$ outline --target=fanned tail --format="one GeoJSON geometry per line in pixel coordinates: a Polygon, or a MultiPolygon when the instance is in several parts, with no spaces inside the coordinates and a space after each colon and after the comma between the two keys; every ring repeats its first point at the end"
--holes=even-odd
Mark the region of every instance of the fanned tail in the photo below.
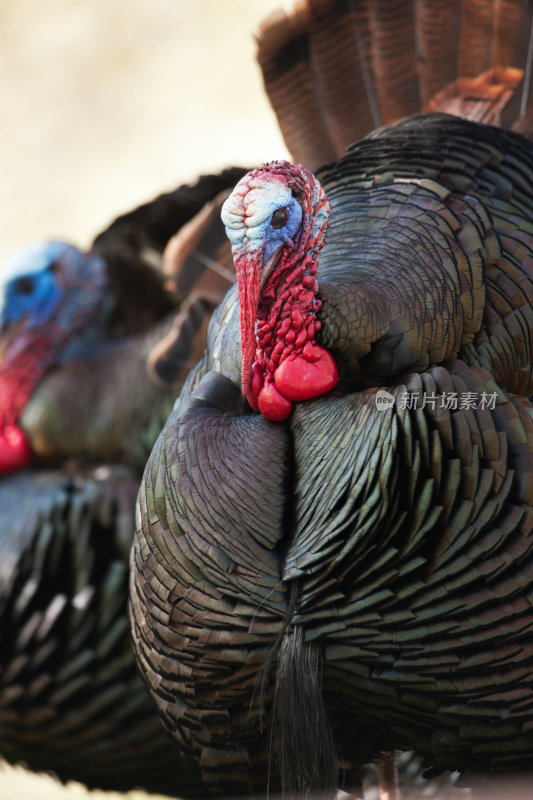
{"type": "Polygon", "coordinates": [[[313,169],[344,154],[346,147],[381,125],[387,125],[421,111],[436,110],[514,129],[529,137],[533,129],[533,110],[531,101],[532,31],[533,5],[529,0],[394,0],[301,0],[291,13],[277,12],[262,25],[258,41],[258,61],[262,69],[265,87],[293,159],[313,169]]]}

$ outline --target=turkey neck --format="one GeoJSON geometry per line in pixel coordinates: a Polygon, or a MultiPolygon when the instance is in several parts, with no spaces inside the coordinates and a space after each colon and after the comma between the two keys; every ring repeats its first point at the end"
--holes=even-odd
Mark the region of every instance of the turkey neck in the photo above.
{"type": "MultiPolygon", "coordinates": [[[[25,319],[16,324],[12,330],[6,332],[2,348],[4,352],[0,365],[0,473],[9,472],[24,466],[30,461],[32,454],[31,441],[21,421],[25,408],[42,380],[60,361],[66,347],[71,339],[73,327],[67,314],[67,320],[59,318],[33,328],[25,319]]],[[[100,296],[97,283],[96,291],[88,292],[84,303],[80,306],[75,331],[78,326],[82,328],[98,303],[100,296]]],[[[58,415],[55,402],[50,411],[58,415]]]]}
{"type": "Polygon", "coordinates": [[[315,317],[322,303],[316,297],[318,283],[315,277],[316,271],[316,253],[314,258],[308,255],[293,269],[280,280],[274,274],[268,280],[259,302],[257,315],[256,330],[257,347],[256,354],[257,361],[261,370],[272,376],[278,365],[290,355],[300,355],[308,342],[314,344],[316,335],[322,325],[315,317]],[[266,298],[275,298],[270,304],[266,298]]]}
{"type": "Polygon", "coordinates": [[[60,329],[53,324],[32,332],[28,332],[22,339],[17,339],[7,346],[5,354],[0,365],[0,429],[15,423],[22,412],[32,392],[49,368],[57,359],[67,339],[66,330],[61,337],[60,329]]]}
{"type": "Polygon", "coordinates": [[[68,458],[83,458],[90,461],[112,461],[120,459],[136,469],[142,470],[153,443],[172,407],[178,389],[165,389],[155,385],[146,370],[146,360],[153,346],[167,333],[173,322],[173,314],[151,330],[138,335],[104,343],[89,356],[74,358],[60,365],[40,382],[23,410],[21,424],[36,454],[42,459],[55,462],[68,458]],[[54,413],[61,397],[62,415],[54,413]]]}
{"type": "Polygon", "coordinates": [[[22,336],[23,340],[10,341],[0,365],[0,474],[9,473],[28,464],[32,456],[31,448],[25,432],[17,423],[30,396],[47,370],[51,359],[57,358],[62,345],[52,334],[50,330],[42,332],[31,331],[22,336]]]}

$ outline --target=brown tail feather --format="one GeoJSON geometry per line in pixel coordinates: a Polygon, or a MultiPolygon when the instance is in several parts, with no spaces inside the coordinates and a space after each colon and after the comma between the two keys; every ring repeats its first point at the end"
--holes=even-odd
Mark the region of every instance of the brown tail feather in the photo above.
{"type": "Polygon", "coordinates": [[[464,0],[461,4],[461,23],[457,72],[458,76],[473,77],[489,69],[491,65],[493,24],[495,15],[495,3],[484,0],[464,0]]]}
{"type": "Polygon", "coordinates": [[[177,234],[169,240],[163,254],[163,269],[168,278],[168,287],[182,297],[194,293],[216,305],[235,281],[235,271],[230,245],[221,222],[220,213],[222,205],[230,190],[221,193],[203,207],[197,215],[179,229],[177,234]]]}
{"type": "Polygon", "coordinates": [[[337,152],[326,127],[314,87],[308,61],[307,36],[304,30],[301,35],[296,21],[283,12],[277,12],[264,23],[260,33],[257,58],[263,74],[263,78],[270,101],[276,112],[282,134],[292,153],[299,153],[303,162],[313,164],[335,158],[337,152]]]}
{"type": "Polygon", "coordinates": [[[473,78],[462,77],[449,84],[442,90],[434,95],[428,104],[427,110],[444,112],[470,119],[474,121],[490,124],[509,126],[519,116],[519,87],[522,81],[522,70],[510,68],[494,68],[473,78]]]}
{"type": "Polygon", "coordinates": [[[433,96],[447,84],[457,79],[457,66],[461,16],[460,12],[461,0],[441,0],[436,3],[432,0],[419,0],[416,4],[416,32],[420,65],[419,74],[420,86],[421,108],[425,107],[433,96]]]}
{"type": "Polygon", "coordinates": [[[533,50],[532,31],[533,3],[527,0],[416,0],[301,0],[290,15],[283,13],[270,18],[263,26],[258,41],[258,60],[263,71],[264,83],[285,139],[294,159],[314,168],[343,154],[346,147],[381,124],[389,124],[417,112],[433,108],[493,124],[513,126],[527,134],[530,74],[533,50]]]}
{"type": "Polygon", "coordinates": [[[525,11],[526,4],[510,0],[502,0],[498,5],[498,15],[495,26],[496,32],[492,54],[492,61],[491,66],[509,66],[523,68],[526,63],[529,45],[531,19],[528,20],[525,11]]]}
{"type": "Polygon", "coordinates": [[[209,202],[170,239],[163,254],[163,267],[167,280],[167,288],[185,299],[170,331],[153,349],[148,359],[148,369],[154,380],[164,385],[177,385],[183,382],[189,371],[201,357],[205,344],[208,324],[213,311],[236,279],[230,244],[225,234],[220,217],[221,207],[229,192],[225,190],[209,202]]]}
{"type": "Polygon", "coordinates": [[[406,116],[412,115],[420,109],[419,88],[417,77],[417,61],[415,55],[415,36],[414,17],[412,3],[404,0],[378,0],[369,4],[369,16],[372,35],[372,68],[375,90],[383,124],[388,124],[406,116]]]}
{"type": "Polygon", "coordinates": [[[191,369],[197,364],[201,357],[205,346],[209,321],[215,305],[204,298],[191,294],[183,304],[171,328],[163,339],[159,341],[151,351],[147,360],[147,368],[153,380],[158,384],[164,386],[178,386],[183,383],[191,369]]]}
{"type": "Polygon", "coordinates": [[[365,14],[351,12],[350,2],[322,3],[318,0],[310,0],[309,5],[308,25],[311,39],[309,57],[317,97],[336,152],[343,148],[346,138],[358,137],[361,124],[371,128],[381,123],[375,97],[368,80],[368,54],[365,44],[368,39],[364,28],[365,14]],[[339,75],[344,75],[342,82],[337,79],[339,75]],[[357,114],[352,113],[357,107],[357,114]]]}

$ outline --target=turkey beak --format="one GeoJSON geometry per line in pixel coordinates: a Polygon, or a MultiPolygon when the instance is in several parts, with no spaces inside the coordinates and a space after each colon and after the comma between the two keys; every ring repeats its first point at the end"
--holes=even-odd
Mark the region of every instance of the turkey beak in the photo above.
{"type": "Polygon", "coordinates": [[[243,397],[247,397],[250,387],[252,365],[255,359],[256,349],[256,334],[255,330],[257,317],[260,289],[262,258],[262,250],[260,249],[251,257],[247,254],[240,259],[236,261],[236,269],[238,286],[240,309],[241,347],[242,364],[241,368],[243,397]]]}

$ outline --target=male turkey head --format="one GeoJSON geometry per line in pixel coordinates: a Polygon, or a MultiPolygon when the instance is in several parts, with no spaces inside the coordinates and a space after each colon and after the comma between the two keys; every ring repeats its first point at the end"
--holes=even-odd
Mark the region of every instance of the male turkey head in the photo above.
{"type": "Polygon", "coordinates": [[[31,447],[25,434],[18,422],[31,393],[43,376],[63,359],[71,348],[76,346],[86,334],[88,321],[100,317],[103,297],[107,283],[105,264],[100,257],[82,253],[71,245],[61,242],[54,241],[27,246],[16,253],[4,270],[3,302],[0,311],[0,474],[23,467],[31,459],[31,447]]]}
{"type": "Polygon", "coordinates": [[[314,342],[321,323],[315,318],[321,302],[315,297],[318,289],[316,273],[319,252],[323,246],[329,211],[327,198],[319,182],[305,167],[284,161],[269,163],[248,173],[239,182],[222,207],[222,218],[231,243],[238,281],[241,321],[242,391],[252,407],[272,420],[283,420],[290,414],[293,401],[307,400],[327,392],[336,385],[338,377],[337,367],[331,354],[314,342]]]}

